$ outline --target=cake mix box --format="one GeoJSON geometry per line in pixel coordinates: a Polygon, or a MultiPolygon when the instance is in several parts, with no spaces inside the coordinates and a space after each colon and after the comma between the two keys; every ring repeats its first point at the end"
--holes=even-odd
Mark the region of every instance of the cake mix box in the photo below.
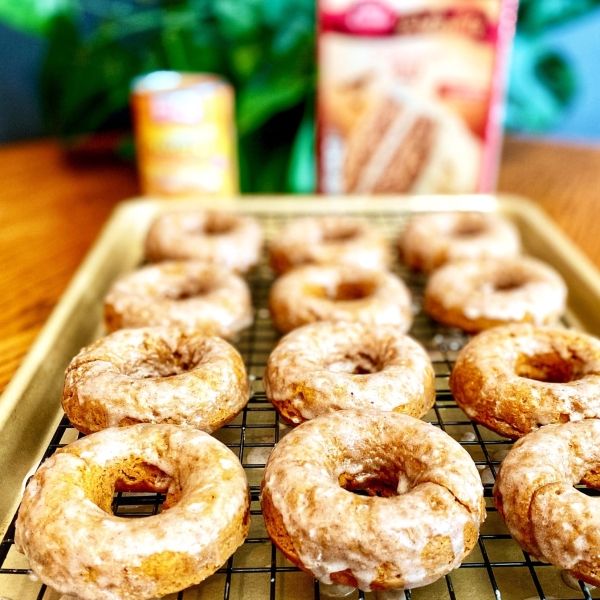
{"type": "Polygon", "coordinates": [[[494,191],[501,144],[506,67],[516,19],[517,0],[319,0],[318,79],[318,158],[320,191],[328,194],[429,193],[465,193],[494,191]]]}

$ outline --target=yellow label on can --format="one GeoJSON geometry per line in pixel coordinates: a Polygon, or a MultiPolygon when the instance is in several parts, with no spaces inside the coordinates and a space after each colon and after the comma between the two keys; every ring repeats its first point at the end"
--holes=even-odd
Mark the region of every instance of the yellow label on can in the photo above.
{"type": "Polygon", "coordinates": [[[237,168],[234,117],[234,93],[231,86],[216,76],[162,71],[143,76],[134,81],[132,91],[132,107],[134,119],[137,157],[143,192],[147,194],[173,196],[205,194],[234,195],[239,191],[237,168]]]}

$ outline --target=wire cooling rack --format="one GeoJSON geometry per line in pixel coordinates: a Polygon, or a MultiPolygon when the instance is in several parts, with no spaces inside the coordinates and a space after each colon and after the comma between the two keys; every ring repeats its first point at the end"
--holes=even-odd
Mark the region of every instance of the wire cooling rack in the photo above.
{"type": "MultiPolygon", "coordinates": [[[[425,277],[408,272],[397,264],[396,270],[412,291],[416,316],[410,334],[427,348],[435,370],[436,404],[424,419],[441,428],[466,448],[475,462],[482,478],[487,509],[487,518],[476,546],[460,567],[434,584],[404,593],[407,600],[574,600],[600,598],[600,591],[574,581],[568,586],[556,568],[532,559],[513,542],[493,505],[492,492],[494,478],[511,442],[474,423],[457,407],[448,387],[448,378],[455,358],[468,339],[461,331],[442,327],[430,320],[421,310],[425,277]]],[[[378,598],[375,594],[319,584],[286,560],[268,538],[260,510],[259,490],[265,462],[270,450],[288,430],[266,399],[261,381],[268,356],[279,337],[272,324],[267,307],[268,292],[274,276],[264,262],[249,277],[255,308],[255,324],[240,335],[235,344],[243,357],[252,382],[253,395],[247,406],[235,420],[214,434],[237,454],[246,470],[251,490],[251,525],[249,537],[220,570],[199,585],[165,597],[165,600],[298,600],[343,597],[368,600],[378,598]]],[[[34,579],[25,558],[14,548],[14,521],[0,544],[0,600],[57,600],[62,596],[34,579]]],[[[115,515],[134,518],[145,517],[159,512],[165,497],[160,494],[117,493],[112,504],[115,515]]],[[[43,458],[50,456],[59,448],[77,439],[78,433],[64,416],[43,458]]],[[[396,238],[406,216],[382,213],[369,214],[369,219],[374,221],[391,240],[396,238]]],[[[277,216],[262,217],[268,237],[272,236],[289,216],[277,216]]]]}

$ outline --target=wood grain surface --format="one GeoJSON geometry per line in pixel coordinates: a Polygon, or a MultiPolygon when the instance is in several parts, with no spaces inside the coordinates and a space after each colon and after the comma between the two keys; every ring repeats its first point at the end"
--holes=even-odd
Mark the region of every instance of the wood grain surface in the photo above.
{"type": "MultiPolygon", "coordinates": [[[[0,272],[0,393],[9,381],[117,202],[139,194],[136,172],[132,165],[111,161],[75,164],[67,159],[56,141],[49,140],[30,142],[0,147],[0,179],[2,186],[0,197],[0,254],[2,261],[0,272]]],[[[600,149],[562,146],[532,141],[509,139],[505,145],[498,190],[523,195],[539,203],[596,264],[600,267],[600,235],[595,226],[600,200],[600,149]]]]}
{"type": "Polygon", "coordinates": [[[116,203],[139,193],[136,173],[132,165],[111,161],[98,164],[71,163],[55,141],[40,141],[0,147],[0,179],[2,186],[0,197],[0,255],[2,262],[0,273],[0,392],[4,389],[25,355],[116,203]]]}
{"type": "Polygon", "coordinates": [[[499,191],[519,194],[533,200],[540,205],[600,269],[600,229],[597,224],[600,213],[600,147],[588,147],[551,144],[546,142],[510,139],[505,142],[498,187],[499,191]]]}

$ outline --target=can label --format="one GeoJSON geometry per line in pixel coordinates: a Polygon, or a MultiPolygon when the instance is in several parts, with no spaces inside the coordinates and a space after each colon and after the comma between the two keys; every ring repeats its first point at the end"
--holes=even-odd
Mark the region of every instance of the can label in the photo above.
{"type": "Polygon", "coordinates": [[[173,72],[157,72],[135,79],[132,88],[132,106],[134,121],[138,165],[143,192],[147,194],[173,196],[201,194],[234,195],[239,192],[236,151],[234,119],[234,94],[231,86],[219,78],[211,75],[182,74],[173,72]]]}

